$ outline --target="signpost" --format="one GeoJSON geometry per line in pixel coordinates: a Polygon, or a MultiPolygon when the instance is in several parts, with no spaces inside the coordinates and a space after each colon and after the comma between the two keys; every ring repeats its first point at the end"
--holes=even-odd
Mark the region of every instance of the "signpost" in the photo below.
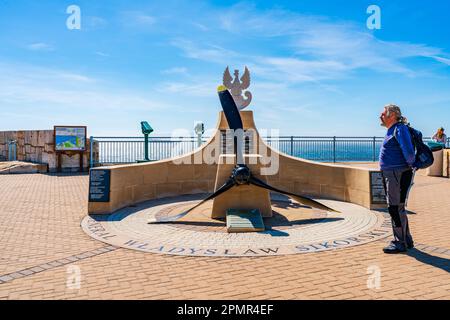
{"type": "Polygon", "coordinates": [[[54,140],[55,150],[57,154],[57,163],[58,172],[61,172],[62,161],[61,158],[61,154],[67,154],[71,156],[78,153],[80,158],[80,172],[84,171],[83,170],[83,154],[86,150],[87,134],[87,126],[54,126],[54,140]]]}

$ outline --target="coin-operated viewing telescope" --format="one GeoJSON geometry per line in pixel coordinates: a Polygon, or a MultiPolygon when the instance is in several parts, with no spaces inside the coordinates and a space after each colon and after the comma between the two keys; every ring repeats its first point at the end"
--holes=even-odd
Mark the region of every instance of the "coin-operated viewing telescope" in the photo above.
{"type": "Polygon", "coordinates": [[[148,153],[148,138],[149,134],[153,132],[153,129],[147,121],[141,121],[141,129],[144,136],[145,141],[144,142],[144,158],[143,160],[139,160],[136,162],[146,162],[150,161],[148,153]]]}
{"type": "Polygon", "coordinates": [[[194,125],[194,129],[195,133],[197,136],[197,140],[198,148],[202,143],[202,135],[203,135],[205,130],[204,129],[204,123],[200,122],[196,122],[194,125]]]}
{"type": "Polygon", "coordinates": [[[142,121],[141,124],[142,133],[145,135],[147,135],[153,132],[153,129],[152,128],[147,121],[142,121]]]}

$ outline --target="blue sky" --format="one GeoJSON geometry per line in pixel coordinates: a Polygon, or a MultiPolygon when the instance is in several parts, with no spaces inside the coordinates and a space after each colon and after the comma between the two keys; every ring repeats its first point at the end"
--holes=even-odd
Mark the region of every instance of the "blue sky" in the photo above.
{"type": "Polygon", "coordinates": [[[58,125],[88,125],[88,135],[139,136],[140,120],[148,120],[158,135],[171,135],[174,130],[184,129],[192,132],[194,121],[204,121],[207,129],[214,128],[220,106],[215,89],[222,81],[222,74],[227,65],[232,70],[248,67],[251,73],[253,101],[247,109],[254,111],[257,127],[267,129],[279,129],[281,135],[343,135],[362,136],[383,135],[384,131],[379,125],[378,116],[384,104],[392,102],[398,104],[414,126],[429,136],[439,126],[450,127],[450,1],[314,0],[241,2],[235,1],[118,1],[114,0],[64,1],[0,0],[0,130],[31,129],[46,129],[58,125]],[[67,7],[74,4],[81,8],[81,30],[70,30],[66,27],[67,7]],[[368,6],[373,4],[381,7],[381,30],[369,30],[366,25],[368,6]]]}

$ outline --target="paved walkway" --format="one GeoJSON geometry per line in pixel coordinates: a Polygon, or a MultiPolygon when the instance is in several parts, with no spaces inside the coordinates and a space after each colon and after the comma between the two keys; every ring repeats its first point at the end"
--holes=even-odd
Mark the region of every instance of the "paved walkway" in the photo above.
{"type": "Polygon", "coordinates": [[[0,299],[228,299],[450,299],[450,179],[434,178],[418,175],[409,202],[411,227],[417,246],[406,255],[385,255],[381,251],[387,240],[380,240],[363,245],[336,250],[296,255],[244,258],[189,257],[153,254],[119,248],[92,239],[81,230],[80,223],[87,211],[88,175],[71,175],[20,174],[22,175],[0,175],[0,299]],[[74,287],[74,274],[81,273],[81,288],[74,287]],[[381,272],[379,287],[372,277],[377,271],[381,272]]]}

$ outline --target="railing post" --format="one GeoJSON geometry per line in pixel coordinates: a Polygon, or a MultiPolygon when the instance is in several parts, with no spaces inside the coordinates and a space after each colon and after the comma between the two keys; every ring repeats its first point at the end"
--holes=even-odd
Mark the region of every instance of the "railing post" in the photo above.
{"type": "Polygon", "coordinates": [[[333,136],[333,161],[335,164],[336,160],[336,136],[333,136]]]}
{"type": "Polygon", "coordinates": [[[376,160],[376,138],[374,135],[373,140],[373,162],[377,161],[376,160]]]}
{"type": "Polygon", "coordinates": [[[93,146],[94,142],[93,140],[93,136],[90,136],[90,162],[89,166],[91,169],[94,165],[93,152],[93,146]]]}
{"type": "Polygon", "coordinates": [[[148,142],[149,144],[149,134],[144,134],[144,160],[149,161],[148,142]]]}
{"type": "Polygon", "coordinates": [[[290,141],[290,155],[292,156],[294,155],[293,150],[293,141],[294,143],[293,138],[293,136],[291,136],[290,141]]]}
{"type": "Polygon", "coordinates": [[[202,144],[203,142],[202,139],[203,141],[202,137],[203,135],[200,131],[197,135],[197,148],[199,148],[202,144]]]}

